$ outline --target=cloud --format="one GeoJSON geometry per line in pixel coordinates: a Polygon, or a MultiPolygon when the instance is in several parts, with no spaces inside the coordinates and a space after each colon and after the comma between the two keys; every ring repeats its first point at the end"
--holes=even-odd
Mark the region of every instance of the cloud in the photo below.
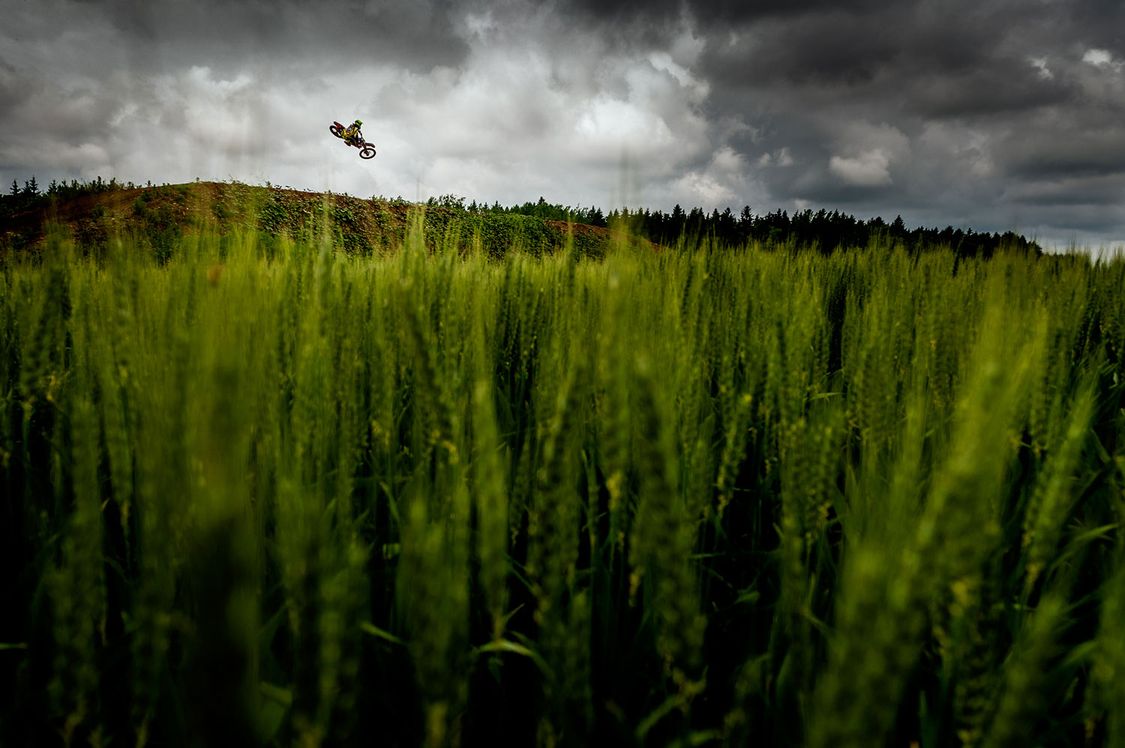
{"type": "Polygon", "coordinates": [[[1082,61],[1097,68],[1108,69],[1116,72],[1121,70],[1123,65],[1122,61],[1116,60],[1110,51],[1103,49],[1089,49],[1083,54],[1082,61]]]}
{"type": "Polygon", "coordinates": [[[774,151],[764,153],[758,158],[757,165],[760,167],[785,167],[792,166],[794,162],[792,156],[788,147],[782,147],[774,151]]]}
{"type": "Polygon", "coordinates": [[[740,198],[760,189],[755,185],[748,184],[745,159],[729,147],[724,147],[716,151],[708,163],[700,168],[691,170],[676,180],[673,185],[677,192],[693,198],[685,201],[688,205],[729,206],[738,204],[740,198]]]}
{"type": "Polygon", "coordinates": [[[1038,75],[1041,79],[1049,81],[1054,79],[1054,74],[1049,67],[1047,57],[1030,57],[1028,61],[1037,72],[1038,75]]]}
{"type": "Polygon", "coordinates": [[[1124,239],[1125,149],[1120,122],[1125,120],[1125,5],[1116,0],[968,0],[881,2],[874,0],[648,0],[466,0],[273,0],[0,0],[0,181],[104,175],[141,182],[231,178],[410,198],[453,193],[484,201],[520,202],[540,196],[571,204],[671,206],[844,209],[863,215],[901,215],[909,222],[1002,230],[1029,227],[1041,235],[1124,239]],[[360,116],[380,156],[364,163],[326,132],[329,121],[360,116]]]}
{"type": "Polygon", "coordinates": [[[874,187],[888,185],[893,181],[889,171],[890,159],[888,155],[879,149],[864,152],[854,157],[845,157],[835,156],[831,157],[829,167],[831,172],[843,180],[846,184],[861,187],[874,187]]]}

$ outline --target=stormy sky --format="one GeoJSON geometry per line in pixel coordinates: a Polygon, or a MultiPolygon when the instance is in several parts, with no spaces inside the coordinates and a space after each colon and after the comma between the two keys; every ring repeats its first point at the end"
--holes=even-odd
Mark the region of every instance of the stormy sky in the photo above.
{"type": "Polygon", "coordinates": [[[1019,231],[1050,245],[1115,246],[1125,243],[1125,6],[1120,0],[716,0],[563,0],[535,3],[512,0],[0,0],[0,181],[104,177],[141,183],[228,179],[412,199],[451,194],[508,204],[539,198],[570,205],[725,208],[837,209],[863,216],[901,214],[908,224],[1019,231]],[[328,133],[329,123],[359,118],[380,155],[367,162],[328,133]]]}

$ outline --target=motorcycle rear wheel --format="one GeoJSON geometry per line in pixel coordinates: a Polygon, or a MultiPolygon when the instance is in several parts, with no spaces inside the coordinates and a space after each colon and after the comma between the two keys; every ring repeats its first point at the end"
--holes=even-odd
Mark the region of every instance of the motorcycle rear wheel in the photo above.
{"type": "Polygon", "coordinates": [[[342,128],[336,124],[332,124],[329,129],[332,134],[339,138],[343,138],[342,128]]]}

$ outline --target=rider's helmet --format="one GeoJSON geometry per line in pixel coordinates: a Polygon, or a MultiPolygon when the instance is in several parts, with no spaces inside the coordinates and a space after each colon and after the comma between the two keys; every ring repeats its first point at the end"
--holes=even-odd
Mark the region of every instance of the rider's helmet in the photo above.
{"type": "Polygon", "coordinates": [[[362,126],[362,121],[358,119],[356,119],[354,123],[357,126],[362,126]]]}

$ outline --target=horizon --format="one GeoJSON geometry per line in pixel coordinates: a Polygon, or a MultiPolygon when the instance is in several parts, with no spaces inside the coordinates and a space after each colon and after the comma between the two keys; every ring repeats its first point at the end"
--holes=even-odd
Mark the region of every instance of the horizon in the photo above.
{"type": "MultiPolygon", "coordinates": [[[[660,244],[712,235],[720,247],[769,246],[778,241],[805,248],[862,249],[875,240],[910,247],[935,248],[946,247],[970,257],[1005,246],[1049,253],[1079,253],[1093,260],[1125,258],[1125,248],[1046,247],[1017,232],[987,232],[968,227],[911,225],[898,216],[891,220],[884,216],[865,218],[834,209],[756,212],[748,205],[736,212],[732,209],[706,211],[699,206],[674,206],[672,212],[632,205],[605,211],[597,205],[566,205],[548,202],[543,196],[517,204],[485,203],[454,195],[445,195],[414,203],[400,196],[373,195],[365,196],[284,185],[202,180],[174,184],[118,182],[115,178],[65,182],[53,180],[44,188],[34,176],[21,186],[14,179],[6,194],[0,191],[0,207],[8,200],[15,200],[14,206],[0,212],[0,220],[24,217],[36,212],[46,217],[44,201],[49,199],[52,213],[57,200],[78,201],[90,197],[154,190],[175,194],[188,187],[218,188],[218,192],[207,192],[211,200],[225,200],[223,188],[234,187],[255,190],[285,191],[317,197],[406,206],[424,211],[432,206],[471,215],[503,214],[529,217],[550,223],[559,221],[625,230],[629,234],[660,244]]],[[[87,213],[94,203],[85,203],[87,213]]]]}
{"type": "MultiPolygon", "coordinates": [[[[54,180],[45,187],[34,174],[21,184],[14,178],[6,193],[0,193],[0,198],[18,196],[11,189],[19,186],[21,195],[28,187],[31,179],[35,179],[36,195],[49,197],[52,184],[58,182],[58,188],[67,189],[74,186],[83,191],[99,181],[105,186],[105,191],[158,189],[192,185],[236,185],[254,188],[285,190],[311,194],[330,195],[362,200],[390,202],[402,202],[423,207],[451,200],[458,203],[460,208],[471,211],[473,204],[481,211],[497,208],[516,213],[521,206],[541,204],[570,211],[598,210],[608,219],[615,214],[635,215],[646,212],[670,215],[678,208],[686,215],[701,210],[705,216],[729,212],[736,216],[744,209],[749,210],[754,217],[763,217],[775,213],[784,213],[790,216],[821,211],[831,214],[835,213],[864,222],[881,220],[889,225],[902,216],[897,214],[894,218],[883,215],[861,216],[838,209],[821,208],[814,211],[811,207],[789,209],[779,208],[769,211],[757,211],[749,205],[707,209],[700,205],[682,205],[678,203],[670,210],[642,205],[621,205],[608,210],[597,204],[566,204],[550,201],[543,195],[513,203],[477,200],[470,196],[453,194],[431,195],[423,199],[410,199],[402,195],[375,194],[364,196],[341,191],[272,183],[252,183],[235,180],[216,180],[196,178],[186,182],[168,183],[119,181],[115,178],[105,179],[98,174],[91,180],[54,180]]],[[[942,230],[947,228],[975,233],[1003,234],[1003,231],[985,232],[971,226],[935,226],[906,224],[907,230],[942,230]]],[[[1013,231],[1027,240],[1032,238],[1013,231]]],[[[90,190],[96,195],[99,190],[90,190]]]]}
{"type": "MultiPolygon", "coordinates": [[[[755,209],[752,205],[737,206],[733,204],[708,208],[701,205],[683,205],[676,203],[671,209],[641,205],[617,205],[611,208],[595,203],[571,204],[553,201],[544,195],[512,202],[495,200],[487,201],[470,196],[450,193],[426,196],[414,199],[401,195],[374,194],[358,195],[347,191],[274,183],[269,181],[253,183],[237,180],[205,179],[197,178],[183,182],[155,182],[150,180],[140,183],[130,180],[117,182],[121,188],[141,189],[205,183],[220,184],[240,184],[251,187],[281,189],[320,194],[330,194],[363,200],[401,201],[424,206],[431,201],[452,198],[463,201],[467,206],[475,202],[482,210],[499,204],[501,208],[512,210],[544,199],[548,205],[570,209],[599,209],[608,218],[612,213],[621,211],[671,214],[677,206],[687,214],[698,208],[709,217],[714,210],[721,214],[728,209],[737,216],[743,207],[749,208],[754,216],[765,216],[775,212],[783,212],[793,216],[808,211],[814,214],[822,210],[830,214],[835,212],[865,222],[881,220],[890,225],[896,218],[903,218],[908,230],[942,230],[948,228],[969,233],[1002,235],[1007,232],[1012,232],[1037,245],[1042,251],[1056,253],[1077,252],[1105,258],[1125,255],[1125,241],[1094,244],[1047,242],[1031,234],[1012,229],[986,229],[968,224],[937,224],[911,223],[900,213],[890,215],[881,213],[867,214],[853,213],[838,206],[777,206],[770,210],[755,209]]],[[[46,195],[48,186],[39,181],[37,174],[33,174],[24,181],[12,176],[11,181],[23,188],[32,177],[36,179],[40,193],[46,195]]],[[[73,180],[84,181],[75,177],[62,179],[55,177],[60,184],[68,184],[73,180]]],[[[10,184],[1,197],[11,196],[10,184]]],[[[86,181],[91,183],[102,175],[97,175],[86,181]]],[[[107,184],[116,177],[102,180],[107,184]]]]}

